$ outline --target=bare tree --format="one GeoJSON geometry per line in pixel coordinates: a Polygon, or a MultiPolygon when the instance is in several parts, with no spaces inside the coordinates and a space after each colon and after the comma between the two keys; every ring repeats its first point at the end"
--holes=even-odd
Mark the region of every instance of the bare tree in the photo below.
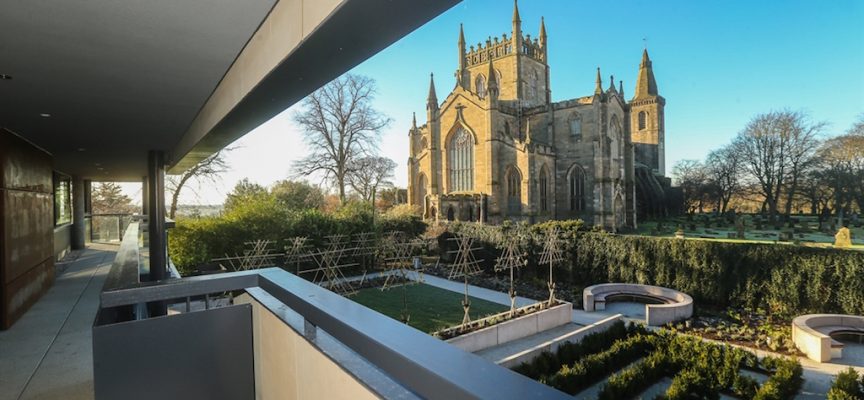
{"type": "Polygon", "coordinates": [[[677,185],[682,189],[685,204],[688,213],[692,213],[696,211],[702,211],[705,203],[706,186],[708,180],[705,167],[699,160],[681,160],[675,164],[672,172],[676,180],[677,185]]]}
{"type": "Polygon", "coordinates": [[[294,177],[302,177],[310,174],[324,172],[324,180],[330,180],[337,186],[340,202],[345,203],[346,180],[352,171],[351,166],[355,159],[370,155],[375,148],[381,130],[390,123],[390,119],[374,109],[372,105],[375,91],[375,81],[368,77],[348,74],[327,84],[310,95],[304,100],[302,109],[294,115],[294,120],[305,132],[305,142],[309,147],[310,155],[293,164],[297,171],[294,177]]]}
{"type": "Polygon", "coordinates": [[[818,135],[824,126],[824,123],[810,123],[802,112],[780,111],[759,115],[752,119],[745,128],[736,138],[733,145],[750,177],[756,182],[765,201],[766,211],[772,219],[776,221],[781,196],[785,190],[787,205],[786,210],[787,216],[791,209],[791,201],[797,189],[798,181],[813,161],[814,150],[818,144],[818,135]]]}
{"type": "Polygon", "coordinates": [[[834,209],[841,221],[844,217],[845,212],[851,208],[853,200],[857,204],[860,210],[864,205],[864,123],[859,122],[859,131],[854,127],[846,134],[826,140],[819,150],[819,155],[822,162],[822,166],[817,173],[832,190],[832,197],[834,209]]]}
{"type": "Polygon", "coordinates": [[[187,185],[191,181],[209,181],[214,184],[221,174],[227,171],[228,165],[224,156],[234,148],[226,148],[211,155],[185,171],[179,175],[171,175],[166,177],[166,188],[171,195],[171,202],[169,210],[169,218],[174,219],[176,215],[180,193],[187,185]]]}
{"type": "Polygon", "coordinates": [[[739,155],[732,146],[727,146],[718,150],[712,151],[708,156],[706,160],[705,166],[707,177],[711,184],[720,213],[726,211],[733,196],[739,193],[741,189],[741,171],[739,155]]]}
{"type": "Polygon", "coordinates": [[[364,201],[372,201],[374,204],[375,196],[379,188],[392,186],[392,182],[389,179],[393,177],[393,173],[396,166],[394,161],[386,157],[378,157],[372,156],[355,159],[350,165],[351,172],[347,177],[348,182],[355,192],[362,197],[364,201]]]}

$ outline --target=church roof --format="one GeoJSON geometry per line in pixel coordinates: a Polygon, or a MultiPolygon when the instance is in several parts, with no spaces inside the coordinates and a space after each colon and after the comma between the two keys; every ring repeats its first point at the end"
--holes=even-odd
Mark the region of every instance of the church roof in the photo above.
{"type": "Polygon", "coordinates": [[[653,72],[652,64],[647,52],[647,49],[645,49],[642,56],[642,60],[640,64],[639,73],[637,78],[636,89],[634,100],[650,97],[658,96],[658,91],[657,86],[653,72]]]}

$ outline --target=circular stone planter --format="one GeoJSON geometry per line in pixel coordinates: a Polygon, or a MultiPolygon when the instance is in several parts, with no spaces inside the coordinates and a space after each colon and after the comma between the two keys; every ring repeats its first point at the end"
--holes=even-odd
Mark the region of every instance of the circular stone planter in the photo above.
{"type": "Polygon", "coordinates": [[[650,302],[655,302],[660,304],[645,304],[646,324],[652,326],[658,326],[677,321],[690,318],[693,312],[693,298],[685,293],[669,288],[648,285],[620,283],[597,284],[583,289],[583,309],[587,312],[604,310],[607,299],[619,296],[631,296],[644,299],[650,302]]]}
{"type": "Polygon", "coordinates": [[[809,314],[796,317],[792,322],[792,338],[796,347],[814,361],[827,362],[834,358],[842,358],[843,344],[830,336],[834,334],[855,333],[864,335],[864,316],[833,314],[809,314]]]}

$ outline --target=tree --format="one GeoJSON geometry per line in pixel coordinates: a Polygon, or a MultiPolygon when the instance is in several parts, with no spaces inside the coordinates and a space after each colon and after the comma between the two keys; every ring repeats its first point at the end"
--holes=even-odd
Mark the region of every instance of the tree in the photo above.
{"type": "Polygon", "coordinates": [[[227,170],[228,165],[225,159],[225,154],[233,149],[231,148],[226,148],[219,151],[199,162],[179,175],[171,175],[166,178],[166,188],[171,195],[171,201],[168,214],[169,218],[174,219],[176,215],[179,197],[181,191],[190,181],[197,180],[197,181],[206,180],[215,183],[219,176],[227,170]]]}
{"type": "Polygon", "coordinates": [[[802,112],[780,111],[755,116],[733,142],[734,148],[741,160],[745,170],[752,179],[757,182],[760,194],[764,199],[767,212],[772,220],[776,220],[782,193],[786,192],[787,207],[786,214],[790,213],[792,198],[797,190],[798,181],[812,162],[813,151],[818,143],[818,135],[825,124],[819,123],[810,123],[802,112]]]}
{"type": "Polygon", "coordinates": [[[296,176],[303,176],[315,173],[324,173],[324,179],[332,181],[338,190],[340,202],[345,202],[346,185],[348,177],[352,172],[352,164],[356,159],[370,155],[375,148],[381,130],[392,121],[372,107],[375,90],[375,82],[370,77],[348,74],[329,83],[311,94],[303,101],[301,110],[294,114],[294,120],[306,134],[304,140],[309,148],[309,155],[293,164],[298,171],[296,176]]]}
{"type": "Polygon", "coordinates": [[[131,214],[137,209],[132,203],[131,198],[122,193],[122,189],[117,183],[111,182],[101,182],[91,191],[91,205],[93,214],[131,214]]]}
{"type": "Polygon", "coordinates": [[[741,186],[741,171],[739,165],[740,161],[739,154],[730,146],[726,146],[718,150],[713,151],[708,155],[705,165],[707,178],[711,183],[711,187],[720,212],[725,212],[733,196],[739,193],[741,186]]]}
{"type": "Polygon", "coordinates": [[[681,188],[684,199],[684,203],[687,208],[687,213],[692,213],[698,210],[701,212],[704,206],[707,180],[706,168],[699,160],[680,160],[673,168],[673,174],[679,187],[681,188]]]}
{"type": "Polygon", "coordinates": [[[392,178],[396,163],[392,160],[386,157],[376,157],[372,156],[355,159],[350,165],[351,172],[347,177],[348,182],[355,192],[365,201],[372,201],[373,202],[379,188],[391,186],[392,182],[388,180],[392,178]]]}
{"type": "Polygon", "coordinates": [[[271,189],[271,194],[273,194],[278,202],[288,209],[300,210],[307,209],[319,209],[323,208],[325,195],[319,187],[312,185],[305,181],[301,181],[281,180],[276,182],[271,189]]]}
{"type": "Polygon", "coordinates": [[[252,200],[259,197],[269,196],[269,193],[265,187],[256,183],[250,182],[248,178],[244,178],[236,184],[232,192],[227,195],[224,205],[224,210],[229,211],[244,202],[252,200]]]}
{"type": "Polygon", "coordinates": [[[841,221],[845,213],[851,208],[853,200],[861,210],[864,205],[864,170],[864,129],[860,128],[856,132],[856,125],[845,134],[825,141],[818,151],[822,165],[817,173],[832,190],[832,197],[834,209],[841,221]]]}

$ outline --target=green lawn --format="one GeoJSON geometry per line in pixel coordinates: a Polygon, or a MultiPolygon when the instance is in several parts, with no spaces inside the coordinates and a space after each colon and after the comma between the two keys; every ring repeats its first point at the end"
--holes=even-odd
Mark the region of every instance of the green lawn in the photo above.
{"type": "MultiPolygon", "coordinates": [[[[356,295],[349,297],[354,301],[399,321],[403,307],[403,289],[407,300],[410,319],[409,325],[423,332],[430,333],[446,327],[457,325],[462,322],[463,312],[461,304],[464,295],[425,284],[414,284],[392,288],[384,291],[377,288],[369,288],[360,290],[356,295]]],[[[470,315],[474,319],[508,310],[507,306],[475,298],[469,297],[471,302],[470,315]]]]}

